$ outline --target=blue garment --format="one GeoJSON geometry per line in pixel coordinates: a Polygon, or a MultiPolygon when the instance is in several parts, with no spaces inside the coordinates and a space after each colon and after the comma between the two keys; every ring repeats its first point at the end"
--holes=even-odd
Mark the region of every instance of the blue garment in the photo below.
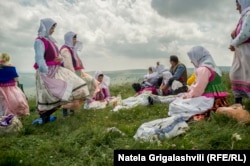
{"type": "Polygon", "coordinates": [[[12,80],[17,77],[18,77],[18,75],[16,71],[16,68],[13,66],[2,66],[4,65],[0,66],[0,82],[2,83],[6,83],[12,80]]]}
{"type": "Polygon", "coordinates": [[[185,66],[182,64],[180,65],[178,65],[176,70],[174,74],[173,75],[173,80],[179,80],[185,70],[185,66]]]}
{"type": "MultiPolygon", "coordinates": [[[[44,124],[43,120],[41,119],[43,118],[39,118],[35,119],[32,123],[33,125],[40,124],[44,124]]],[[[56,117],[51,115],[50,118],[50,122],[52,122],[56,120],[57,118],[56,117]]]]}
{"type": "Polygon", "coordinates": [[[43,42],[41,40],[37,39],[36,40],[34,44],[35,54],[35,61],[39,67],[39,69],[38,67],[39,71],[46,74],[48,71],[48,66],[46,64],[44,57],[45,52],[45,48],[43,42]]]}

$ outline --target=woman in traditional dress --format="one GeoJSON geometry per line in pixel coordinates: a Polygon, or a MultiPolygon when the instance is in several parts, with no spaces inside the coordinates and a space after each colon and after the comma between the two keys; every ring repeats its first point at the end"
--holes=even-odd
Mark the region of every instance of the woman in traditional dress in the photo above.
{"type": "Polygon", "coordinates": [[[157,91],[158,95],[162,96],[166,96],[170,94],[171,90],[171,87],[168,86],[168,82],[171,77],[172,79],[172,75],[170,71],[166,71],[161,75],[163,75],[162,78],[163,76],[162,82],[159,88],[158,90],[157,88],[157,91]]]}
{"type": "MultiPolygon", "coordinates": [[[[93,95],[95,91],[97,88],[97,84],[94,78],[86,73],[84,71],[84,67],[80,58],[78,55],[78,50],[79,52],[82,48],[82,43],[79,41],[77,41],[77,34],[73,32],[69,31],[71,32],[67,32],[64,36],[65,44],[61,47],[60,52],[61,56],[62,54],[63,62],[63,66],[68,69],[75,73],[81,78],[85,81],[86,81],[90,95],[90,98],[94,96],[93,95]]],[[[63,111],[63,116],[67,116],[68,114],[68,112],[66,108],[63,108],[62,113],[63,111]]],[[[74,110],[70,110],[71,113],[74,114],[74,110]]]]}
{"type": "Polygon", "coordinates": [[[242,103],[243,96],[249,98],[250,96],[250,64],[249,66],[250,58],[250,0],[236,0],[236,5],[241,15],[238,24],[235,29],[232,33],[231,36],[233,40],[231,41],[231,45],[229,46],[229,50],[234,51],[234,57],[231,69],[230,70],[230,76],[231,84],[235,100],[235,103],[243,104],[242,103]]]}
{"type": "Polygon", "coordinates": [[[155,67],[151,66],[148,68],[148,72],[145,76],[144,74],[144,81],[142,82],[142,86],[145,87],[150,87],[155,86],[153,87],[158,87],[158,77],[159,75],[155,67]]]}
{"type": "Polygon", "coordinates": [[[81,103],[89,96],[89,92],[85,81],[80,78],[73,72],[61,66],[62,62],[62,58],[59,54],[59,52],[55,39],[51,36],[53,33],[56,26],[56,22],[50,18],[44,18],[46,19],[41,19],[37,37],[34,44],[35,54],[35,63],[34,67],[36,70],[36,81],[37,103],[37,110],[40,116],[41,117],[32,123],[46,123],[51,120],[50,115],[55,112],[58,108],[62,106],[68,109],[73,109],[80,108],[81,103]]]}
{"type": "Polygon", "coordinates": [[[110,86],[110,78],[108,76],[104,75],[102,71],[96,71],[95,74],[95,78],[98,82],[98,89],[95,94],[93,98],[93,100],[98,101],[108,102],[109,101],[111,96],[110,95],[109,84],[110,86]]]}
{"type": "Polygon", "coordinates": [[[15,115],[19,117],[23,116],[28,115],[30,114],[29,110],[29,106],[26,97],[20,88],[17,86],[18,76],[16,69],[10,62],[10,58],[8,54],[4,53],[0,55],[0,116],[2,116],[15,115]]]}
{"type": "Polygon", "coordinates": [[[185,120],[189,120],[193,116],[198,114],[202,114],[214,107],[218,107],[217,102],[219,100],[221,105],[218,106],[228,105],[225,98],[228,94],[224,86],[221,81],[221,77],[222,75],[220,69],[216,65],[212,57],[208,51],[204,47],[200,46],[195,46],[187,53],[191,61],[196,69],[195,73],[196,79],[195,83],[191,87],[190,91],[182,95],[169,104],[169,110],[168,114],[171,116],[179,116],[179,115],[183,116],[185,120]]]}

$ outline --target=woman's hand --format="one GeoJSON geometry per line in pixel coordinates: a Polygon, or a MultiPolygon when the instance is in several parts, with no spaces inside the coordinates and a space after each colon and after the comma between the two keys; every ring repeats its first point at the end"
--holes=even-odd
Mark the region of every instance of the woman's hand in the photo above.
{"type": "Polygon", "coordinates": [[[54,61],[59,62],[63,61],[62,60],[62,57],[58,56],[59,57],[55,57],[54,61]]]}
{"type": "Polygon", "coordinates": [[[229,48],[231,51],[235,51],[235,47],[231,45],[230,44],[229,48]]]}
{"type": "Polygon", "coordinates": [[[235,36],[235,31],[236,30],[232,31],[231,36],[232,40],[233,39],[237,36],[235,36]]]}

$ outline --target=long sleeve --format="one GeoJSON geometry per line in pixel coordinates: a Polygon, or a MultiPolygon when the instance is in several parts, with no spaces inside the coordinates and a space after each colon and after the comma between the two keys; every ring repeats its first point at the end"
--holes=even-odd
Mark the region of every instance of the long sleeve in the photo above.
{"type": "Polygon", "coordinates": [[[234,40],[232,40],[231,45],[234,46],[238,46],[244,42],[248,39],[250,38],[250,14],[248,11],[244,17],[242,21],[243,21],[242,27],[239,34],[238,34],[234,40]]]}
{"type": "Polygon", "coordinates": [[[204,92],[206,87],[209,82],[209,79],[211,75],[211,72],[205,67],[199,67],[196,71],[196,80],[195,84],[192,85],[192,89],[186,94],[187,98],[197,97],[201,96],[204,92]]]}
{"type": "Polygon", "coordinates": [[[48,66],[46,64],[44,57],[45,50],[44,45],[42,41],[38,39],[37,38],[34,44],[35,54],[35,61],[39,67],[40,68],[38,68],[40,72],[45,73],[49,72],[48,71],[48,66]]]}
{"type": "Polygon", "coordinates": [[[157,72],[152,72],[154,73],[148,74],[147,78],[148,80],[156,78],[158,74],[157,72]]]}
{"type": "Polygon", "coordinates": [[[185,70],[185,69],[184,65],[179,65],[176,70],[176,71],[173,76],[174,81],[175,80],[178,80],[181,76],[185,70]]]}
{"type": "Polygon", "coordinates": [[[73,72],[75,72],[74,67],[72,61],[72,57],[69,51],[65,48],[64,48],[61,50],[61,54],[63,59],[64,67],[72,71],[73,72]]]}

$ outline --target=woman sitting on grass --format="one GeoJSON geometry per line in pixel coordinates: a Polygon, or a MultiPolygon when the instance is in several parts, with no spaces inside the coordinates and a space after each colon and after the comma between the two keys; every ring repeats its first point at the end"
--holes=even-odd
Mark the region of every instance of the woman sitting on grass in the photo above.
{"type": "Polygon", "coordinates": [[[109,91],[110,78],[108,76],[104,75],[102,71],[96,71],[95,74],[95,78],[98,82],[98,87],[95,94],[94,95],[93,100],[95,101],[108,102],[110,99],[110,89],[109,91]]]}
{"type": "Polygon", "coordinates": [[[168,85],[168,82],[171,77],[172,79],[172,75],[171,72],[167,71],[166,71],[162,73],[162,82],[159,88],[158,90],[157,88],[157,94],[161,96],[165,96],[169,94],[170,93],[170,89],[168,85]]]}
{"type": "Polygon", "coordinates": [[[94,76],[97,86],[97,87],[92,98],[87,100],[84,105],[84,109],[101,109],[105,108],[109,104],[113,104],[115,103],[112,103],[116,101],[116,97],[112,96],[111,98],[110,93],[109,87],[110,83],[110,79],[108,76],[104,75],[102,71],[96,71],[94,76]]]}
{"type": "Polygon", "coordinates": [[[151,67],[148,68],[148,72],[144,77],[144,81],[142,82],[142,86],[145,87],[150,87],[154,86],[157,87],[158,79],[158,75],[159,75],[157,71],[156,72],[156,68],[151,66],[151,67]]]}
{"type": "Polygon", "coordinates": [[[16,68],[10,64],[10,58],[8,54],[4,53],[0,56],[0,116],[16,115],[19,116],[29,115],[30,114],[29,110],[29,106],[26,97],[20,88],[18,87],[16,82],[18,81],[18,75],[16,71],[16,68]]]}
{"type": "Polygon", "coordinates": [[[195,46],[187,53],[191,61],[196,69],[195,73],[196,79],[195,83],[191,87],[191,88],[188,92],[183,94],[183,95],[172,102],[169,106],[169,113],[168,111],[169,116],[174,116],[179,115],[183,116],[185,120],[189,120],[193,116],[198,114],[202,114],[209,110],[216,110],[216,107],[228,105],[225,98],[228,94],[224,86],[221,81],[221,72],[214,62],[213,58],[210,54],[204,47],[200,46],[195,46]]]}

